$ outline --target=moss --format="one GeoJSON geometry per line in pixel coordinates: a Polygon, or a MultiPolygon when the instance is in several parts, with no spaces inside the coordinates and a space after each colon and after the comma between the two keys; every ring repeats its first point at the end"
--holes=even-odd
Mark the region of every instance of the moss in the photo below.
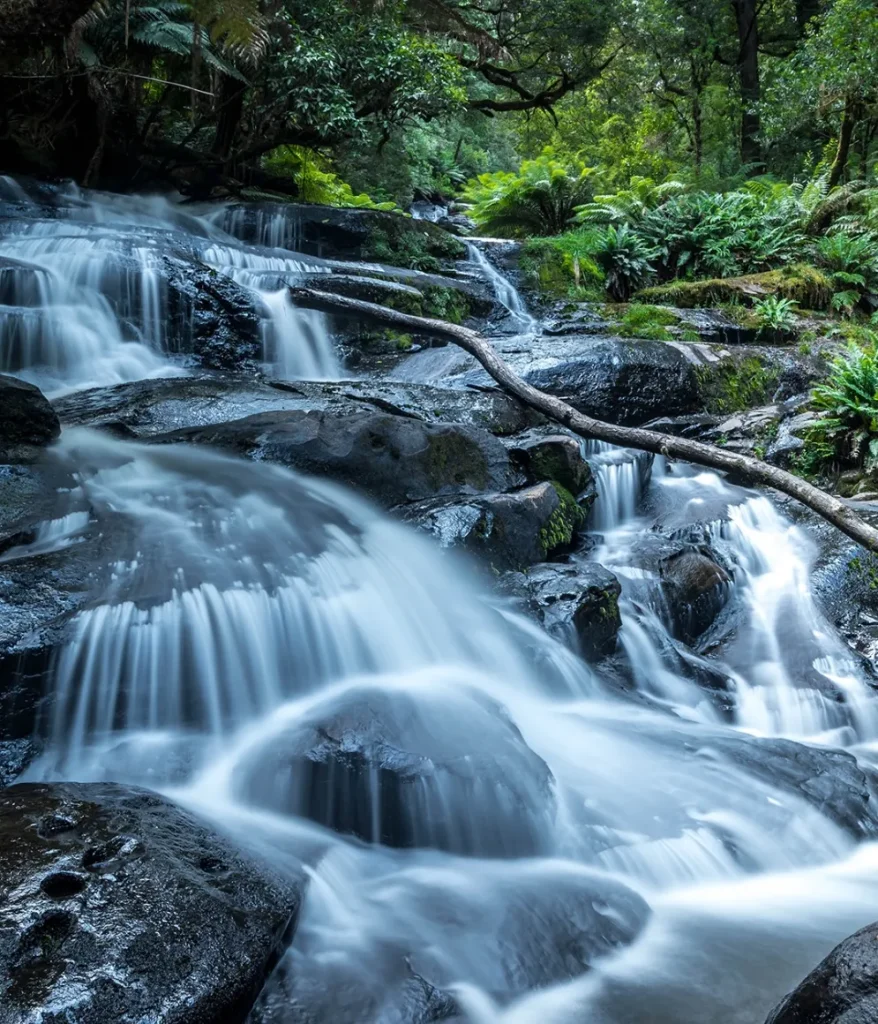
{"type": "Polygon", "coordinates": [[[423,312],[425,316],[441,319],[451,323],[458,324],[462,323],[471,313],[471,304],[467,295],[459,289],[438,285],[424,288],[423,312]]]}
{"type": "Polygon", "coordinates": [[[766,367],[757,356],[750,356],[740,360],[727,360],[720,364],[713,363],[700,366],[695,370],[703,406],[706,412],[723,414],[740,411],[767,403],[777,386],[779,371],[777,367],[766,367]]]}
{"type": "Polygon", "coordinates": [[[666,308],[654,305],[635,303],[625,308],[617,327],[618,334],[622,337],[664,341],[673,340],[674,336],[667,327],[676,326],[679,322],[679,317],[666,308]]]}
{"type": "Polygon", "coordinates": [[[827,309],[831,306],[833,291],[832,281],[821,271],[803,263],[787,268],[733,278],[696,281],[677,281],[644,289],[636,297],[643,302],[676,306],[680,308],[723,307],[729,305],[751,305],[755,301],[772,294],[795,300],[804,309],[827,309]]]}
{"type": "Polygon", "coordinates": [[[583,238],[576,231],[555,237],[531,239],[523,244],[519,260],[519,267],[523,286],[557,298],[569,298],[579,301],[600,300],[604,295],[602,274],[583,248],[583,238]]]}
{"type": "Polygon", "coordinates": [[[482,489],[488,485],[488,467],[483,453],[473,441],[455,430],[435,432],[430,436],[428,448],[424,456],[426,460],[426,470],[432,486],[439,490],[449,485],[466,486],[482,489]]]}
{"type": "Polygon", "coordinates": [[[386,223],[371,230],[367,241],[362,248],[360,258],[428,272],[437,272],[441,270],[441,261],[461,259],[466,256],[466,247],[457,237],[428,222],[399,217],[391,223],[386,223]]]}
{"type": "Polygon", "coordinates": [[[559,499],[559,506],[553,511],[544,527],[539,532],[539,542],[544,558],[561,548],[565,548],[571,545],[578,530],[584,525],[586,516],[571,493],[559,483],[551,481],[559,499]]]}

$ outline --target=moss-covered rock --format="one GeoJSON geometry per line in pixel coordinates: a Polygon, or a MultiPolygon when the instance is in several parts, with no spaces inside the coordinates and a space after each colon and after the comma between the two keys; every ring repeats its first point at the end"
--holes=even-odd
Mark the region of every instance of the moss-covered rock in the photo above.
{"type": "Polygon", "coordinates": [[[582,500],[582,495],[593,483],[592,471],[582,452],[580,440],[566,434],[547,434],[530,432],[514,439],[511,445],[510,450],[525,474],[534,482],[555,481],[582,500]]]}
{"type": "Polygon", "coordinates": [[[698,281],[677,281],[644,289],[635,298],[645,303],[674,306],[684,308],[712,307],[732,303],[740,303],[748,306],[770,295],[774,295],[795,300],[802,308],[820,310],[830,308],[834,289],[831,281],[822,271],[805,264],[796,264],[791,267],[762,273],[731,278],[721,278],[698,281]]]}
{"type": "Polygon", "coordinates": [[[557,481],[553,481],[552,485],[558,497],[558,503],[539,533],[539,542],[545,557],[564,549],[570,547],[577,532],[584,526],[586,514],[571,493],[557,481]]]}
{"type": "Polygon", "coordinates": [[[756,354],[751,354],[739,358],[729,357],[720,361],[702,364],[695,371],[702,410],[711,413],[730,413],[768,404],[777,388],[781,373],[781,367],[756,354]]]}

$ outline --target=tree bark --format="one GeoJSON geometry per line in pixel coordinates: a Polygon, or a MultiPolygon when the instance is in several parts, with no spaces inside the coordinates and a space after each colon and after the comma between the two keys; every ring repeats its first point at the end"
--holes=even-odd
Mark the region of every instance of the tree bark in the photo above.
{"type": "Polygon", "coordinates": [[[740,149],[742,162],[750,168],[751,173],[761,173],[763,166],[761,146],[759,138],[761,127],[759,105],[761,97],[759,59],[759,44],[757,0],[732,0],[738,34],[739,48],[737,65],[741,104],[741,128],[740,149]]]}
{"type": "Polygon", "coordinates": [[[624,427],[594,419],[578,411],[570,405],[531,386],[514,372],[485,338],[470,329],[438,320],[416,317],[373,304],[308,288],[294,287],[289,290],[294,301],[307,308],[364,319],[419,335],[446,338],[473,356],[502,388],[528,406],[563,425],[581,437],[598,439],[620,446],[638,449],[732,473],[745,483],[773,488],[795,498],[868,550],[878,553],[878,529],[871,526],[840,499],[779,468],[757,459],[700,442],[636,427],[624,427]]]}
{"type": "Polygon", "coordinates": [[[837,151],[831,169],[829,179],[829,189],[834,188],[842,182],[848,161],[854,132],[858,119],[857,103],[849,98],[846,102],[841,124],[837,151]]]}

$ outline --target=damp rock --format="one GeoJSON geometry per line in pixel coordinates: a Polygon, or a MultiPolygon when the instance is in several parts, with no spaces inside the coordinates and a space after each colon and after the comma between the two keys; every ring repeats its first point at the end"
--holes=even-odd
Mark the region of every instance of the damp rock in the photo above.
{"type": "Polygon", "coordinates": [[[0,374],[0,462],[13,462],[27,461],[60,435],[60,427],[58,417],[45,397],[37,387],[15,377],[0,374]]]}
{"type": "Polygon", "coordinates": [[[244,1020],[291,933],[301,898],[301,881],[282,876],[213,832],[192,815],[153,793],[116,785],[16,785],[0,793],[0,873],[5,898],[0,923],[0,1023],[31,1024],[50,1019],[76,1020],[80,1024],[140,1024],[147,1019],[185,1024],[233,1024],[244,1020]]]}
{"type": "Polygon", "coordinates": [[[546,848],[553,816],[552,775],[545,763],[527,745],[517,727],[500,706],[476,691],[449,689],[415,692],[356,687],[323,701],[297,721],[243,756],[235,771],[234,788],[241,799],[272,810],[305,817],[344,834],[398,848],[424,847],[487,857],[533,856],[546,848]]]}
{"type": "Polygon", "coordinates": [[[878,1019],[878,924],[872,924],[844,940],[780,1003],[768,1017],[766,1024],[871,1024],[878,1019]]]}

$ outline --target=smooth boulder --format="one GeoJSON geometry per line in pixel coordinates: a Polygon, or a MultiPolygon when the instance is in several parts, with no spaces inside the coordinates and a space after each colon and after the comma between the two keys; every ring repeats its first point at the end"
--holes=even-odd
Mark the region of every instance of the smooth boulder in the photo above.
{"type": "Polygon", "coordinates": [[[233,1024],[244,1020],[292,931],[301,899],[301,881],[281,876],[218,835],[192,815],[151,792],[115,785],[16,785],[0,793],[0,886],[4,892],[0,919],[0,1023],[7,1024],[72,1021],[82,1024],[143,1024],[146,1020],[170,1024],[233,1024]]]}
{"type": "Polygon", "coordinates": [[[441,689],[403,690],[356,686],[318,703],[312,710],[244,754],[236,767],[233,786],[240,800],[279,812],[303,816],[335,830],[371,842],[399,848],[425,847],[488,857],[532,856],[546,849],[554,810],[553,781],[549,768],[528,746],[504,709],[477,691],[441,689]]]}
{"type": "Polygon", "coordinates": [[[31,384],[12,376],[0,375],[0,462],[18,462],[24,460],[56,439],[60,434],[60,425],[58,417],[49,402],[38,388],[31,384]]]}
{"type": "Polygon", "coordinates": [[[766,1024],[874,1024],[878,1017],[878,924],[872,924],[844,940],[782,1001],[768,1017],[766,1024]]]}

